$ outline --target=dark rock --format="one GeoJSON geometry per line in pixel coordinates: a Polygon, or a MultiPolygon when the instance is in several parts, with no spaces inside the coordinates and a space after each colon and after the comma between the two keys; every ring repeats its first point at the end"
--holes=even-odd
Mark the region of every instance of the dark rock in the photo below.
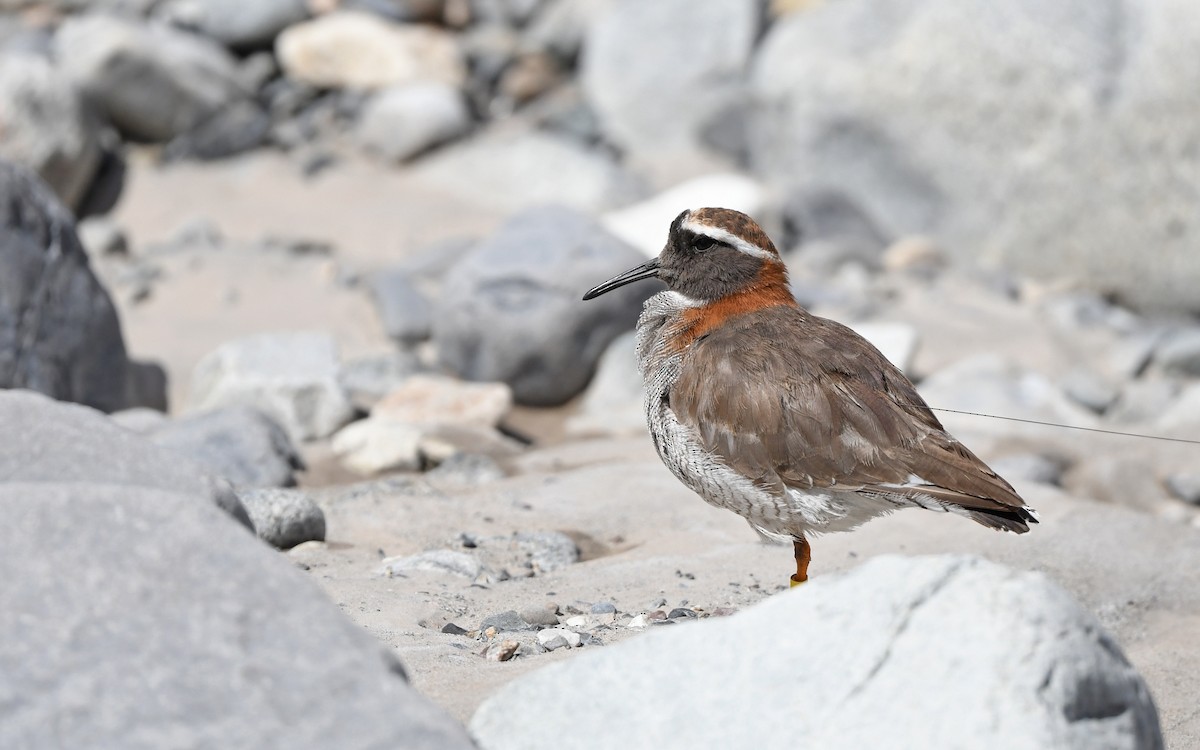
{"type": "Polygon", "coordinates": [[[440,21],[443,15],[446,0],[342,0],[339,7],[346,10],[356,10],[370,12],[394,21],[405,23],[421,22],[432,23],[440,21]]]}
{"type": "Polygon", "coordinates": [[[371,285],[375,304],[385,331],[394,341],[406,346],[412,346],[429,338],[432,333],[432,309],[429,301],[413,282],[409,273],[402,269],[389,269],[373,274],[371,285]]]}
{"type": "Polygon", "coordinates": [[[225,158],[256,148],[265,142],[271,128],[271,121],[268,115],[257,103],[250,101],[238,101],[218,111],[187,132],[173,139],[164,150],[164,156],[167,160],[184,159],[212,160],[225,158]]]}
{"type": "Polygon", "coordinates": [[[238,496],[250,517],[259,538],[280,549],[287,549],[307,541],[325,541],[326,525],[323,512],[308,494],[302,491],[270,488],[238,490],[238,496]]]}
{"type": "Polygon", "coordinates": [[[56,36],[57,55],[65,71],[103,115],[126,135],[134,139],[161,142],[189,132],[224,109],[249,96],[238,83],[236,61],[225,49],[207,38],[159,24],[143,24],[105,15],[91,15],[68,18],[56,36]]]}
{"type": "Polygon", "coordinates": [[[92,272],[75,231],[73,218],[45,185],[27,169],[0,161],[0,387],[33,389],[59,399],[79,402],[107,411],[148,404],[130,400],[130,393],[141,390],[130,385],[130,368],[117,315],[109,297],[92,272]]]}
{"type": "Polygon", "coordinates": [[[204,499],[220,507],[248,528],[252,528],[247,512],[226,482],[209,477],[200,466],[177,454],[155,445],[146,438],[115,424],[99,412],[86,407],[58,402],[28,391],[0,391],[0,424],[13,435],[20,435],[20,439],[0,443],[0,476],[11,482],[68,482],[150,488],[204,499]]]}
{"type": "Polygon", "coordinates": [[[257,487],[289,487],[295,485],[295,472],[304,468],[303,461],[283,428],[263,412],[248,406],[235,406],[178,418],[151,432],[148,437],[157,444],[187,456],[213,474],[225,478],[236,486],[257,487]]]}
{"type": "Polygon", "coordinates": [[[127,168],[120,136],[114,129],[107,128],[100,133],[100,142],[102,151],[100,164],[90,186],[75,210],[76,216],[80,218],[109,214],[116,205],[124,188],[127,168]]]}
{"type": "Polygon", "coordinates": [[[20,695],[20,704],[0,708],[0,747],[122,747],[137,750],[170,746],[241,748],[284,746],[295,749],[404,747],[416,750],[464,750],[475,747],[461,726],[407,685],[404,670],[392,652],[351,621],[294,565],[240,531],[221,513],[185,494],[156,489],[55,482],[47,484],[8,483],[0,487],[0,513],[11,522],[0,525],[0,568],[14,575],[13,583],[0,588],[0,695],[20,695]]]}
{"type": "Polygon", "coordinates": [[[558,405],[578,394],[591,378],[600,355],[612,340],[635,323],[643,301],[658,289],[654,283],[633,284],[585,304],[578,300],[586,289],[644,261],[644,257],[582,214],[562,207],[546,207],[522,212],[468,254],[452,271],[435,306],[434,339],[441,362],[461,377],[471,380],[507,382],[519,403],[541,406],[558,405]]]}
{"type": "Polygon", "coordinates": [[[443,633],[462,636],[463,635],[467,635],[469,631],[453,623],[448,623],[441,628],[441,632],[443,633]]]}
{"type": "Polygon", "coordinates": [[[667,615],[668,620],[687,619],[698,617],[697,613],[690,609],[681,607],[672,609],[667,615]]]}

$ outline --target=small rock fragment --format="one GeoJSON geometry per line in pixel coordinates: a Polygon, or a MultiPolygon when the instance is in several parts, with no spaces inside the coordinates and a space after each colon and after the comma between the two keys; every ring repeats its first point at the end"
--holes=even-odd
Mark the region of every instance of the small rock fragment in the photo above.
{"type": "Polygon", "coordinates": [[[497,633],[502,632],[514,632],[523,631],[531,629],[530,623],[526,621],[515,610],[511,610],[492,615],[484,619],[479,628],[482,631],[486,631],[490,628],[494,628],[497,633]]]}
{"type": "Polygon", "coordinates": [[[441,632],[444,633],[454,635],[467,635],[468,631],[454,623],[447,623],[441,628],[441,632]]]}
{"type": "Polygon", "coordinates": [[[521,645],[518,641],[512,640],[504,640],[499,642],[490,644],[486,649],[484,655],[487,660],[492,661],[502,662],[510,660],[519,652],[521,645]]]}
{"type": "Polygon", "coordinates": [[[475,580],[483,571],[483,565],[469,554],[445,549],[441,550],[433,550],[410,556],[383,559],[381,571],[383,575],[391,577],[413,571],[427,571],[452,574],[475,580]]]}
{"type": "Polygon", "coordinates": [[[286,549],[307,541],[325,541],[326,524],[323,512],[307,493],[297,490],[269,488],[239,490],[237,495],[252,521],[257,535],[266,542],[280,549],[286,549]]]}

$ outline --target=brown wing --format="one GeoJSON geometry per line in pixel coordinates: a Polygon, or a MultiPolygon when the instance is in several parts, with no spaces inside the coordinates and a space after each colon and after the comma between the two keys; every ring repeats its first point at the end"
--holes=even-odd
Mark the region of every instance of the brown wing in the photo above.
{"type": "Polygon", "coordinates": [[[682,374],[669,393],[670,407],[680,421],[696,430],[705,448],[721,457],[729,466],[767,488],[835,488],[905,498],[925,507],[954,506],[987,526],[1023,532],[1034,518],[1014,489],[944,430],[911,383],[870,344],[846,327],[791,307],[776,307],[736,317],[693,344],[685,359],[682,374]]]}

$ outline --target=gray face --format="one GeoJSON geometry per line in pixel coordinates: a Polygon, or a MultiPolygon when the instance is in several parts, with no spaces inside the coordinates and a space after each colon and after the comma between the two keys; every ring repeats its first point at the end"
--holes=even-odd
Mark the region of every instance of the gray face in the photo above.
{"type": "Polygon", "coordinates": [[[657,276],[666,283],[669,289],[703,302],[710,302],[742,289],[756,278],[763,266],[763,259],[754,257],[705,235],[697,234],[682,227],[687,211],[677,217],[672,224],[667,243],[659,257],[660,268],[657,276]]]}

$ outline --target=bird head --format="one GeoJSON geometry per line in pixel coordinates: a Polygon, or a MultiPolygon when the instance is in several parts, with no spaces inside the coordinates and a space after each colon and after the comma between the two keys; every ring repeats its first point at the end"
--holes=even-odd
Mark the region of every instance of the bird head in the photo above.
{"type": "Polygon", "coordinates": [[[668,288],[701,305],[756,289],[778,291],[775,286],[787,290],[786,268],[773,244],[761,227],[748,215],[726,208],[701,208],[683,211],[672,222],[666,244],[658,256],[589,290],[582,299],[589,300],[620,287],[647,278],[659,278],[668,288]]]}

